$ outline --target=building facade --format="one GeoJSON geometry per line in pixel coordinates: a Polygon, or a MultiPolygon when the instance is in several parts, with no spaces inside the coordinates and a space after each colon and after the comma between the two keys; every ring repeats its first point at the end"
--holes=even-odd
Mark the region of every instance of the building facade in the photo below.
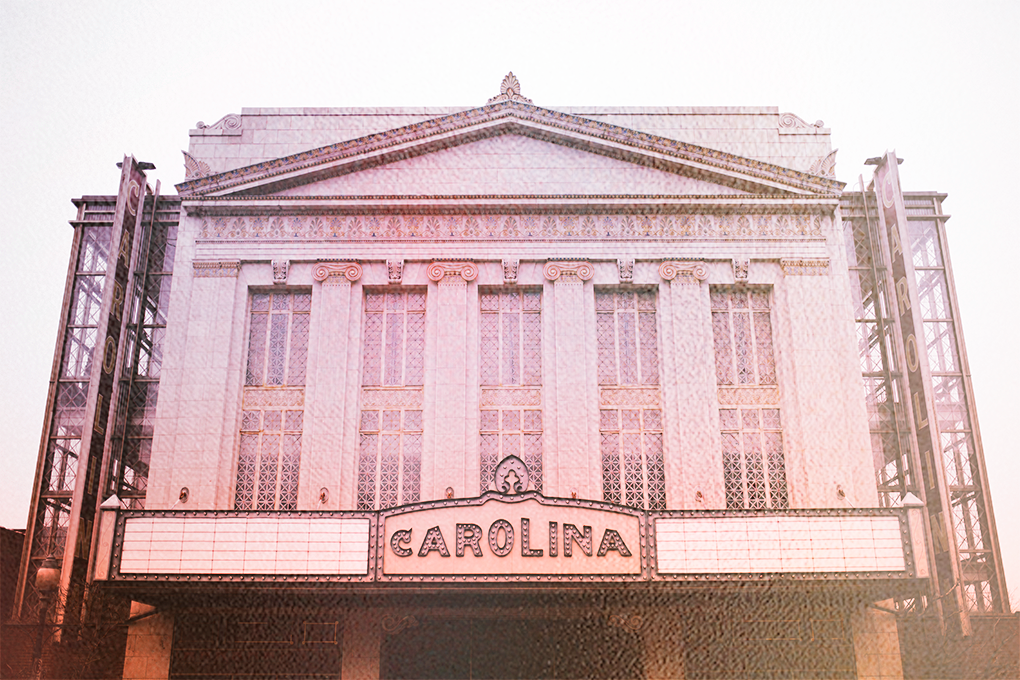
{"type": "Polygon", "coordinates": [[[16,605],[23,614],[38,606],[33,573],[49,553],[62,558],[62,599],[53,615],[69,638],[96,589],[131,603],[117,638],[123,678],[276,677],[369,678],[919,678],[983,640],[1006,640],[972,676],[1016,669],[1016,618],[1009,614],[946,246],[941,194],[902,194],[894,153],[878,159],[874,188],[853,194],[836,179],[828,129],[772,108],[544,109],[524,98],[512,73],[489,104],[475,109],[247,109],[191,131],[185,180],[170,197],[146,186],[145,165],[126,157],[119,196],[81,198],[50,402],[16,605]]]}

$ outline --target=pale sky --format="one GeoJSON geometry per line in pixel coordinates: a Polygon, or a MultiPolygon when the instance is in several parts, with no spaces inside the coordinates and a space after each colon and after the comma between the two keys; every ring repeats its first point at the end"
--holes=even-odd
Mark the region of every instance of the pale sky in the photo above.
{"type": "Polygon", "coordinates": [[[23,2],[0,0],[0,275],[6,293],[0,299],[4,331],[0,333],[0,526],[25,527],[72,233],[73,197],[117,192],[117,163],[126,153],[156,164],[149,181],[161,180],[163,194],[183,179],[182,150],[196,121],[211,123],[244,107],[479,106],[498,93],[503,75],[512,70],[537,106],[775,106],[831,128],[839,179],[855,188],[858,175],[871,176],[863,161],[893,148],[905,161],[900,170],[904,189],[946,191],[949,240],[1006,575],[1013,602],[1020,604],[1020,499],[1010,480],[1020,477],[1020,456],[1008,425],[1020,412],[1020,351],[1015,349],[1020,323],[1005,301],[1015,289],[1020,240],[1011,199],[1020,149],[1020,3],[1010,0],[972,3],[952,2],[661,2],[372,2],[23,2]]]}

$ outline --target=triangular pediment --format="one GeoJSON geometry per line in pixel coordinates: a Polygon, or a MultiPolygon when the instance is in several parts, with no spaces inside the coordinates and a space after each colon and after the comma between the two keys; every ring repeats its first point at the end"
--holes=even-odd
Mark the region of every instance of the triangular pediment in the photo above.
{"type": "Polygon", "coordinates": [[[719,151],[517,102],[503,102],[181,183],[177,188],[181,195],[208,198],[284,199],[358,197],[420,198],[499,197],[604,196],[621,198],[744,196],[811,198],[839,194],[841,182],[719,151]]]}

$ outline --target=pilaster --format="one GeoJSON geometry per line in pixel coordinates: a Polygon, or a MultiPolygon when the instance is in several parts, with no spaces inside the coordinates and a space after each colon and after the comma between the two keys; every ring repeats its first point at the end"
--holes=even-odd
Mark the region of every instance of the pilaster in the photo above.
{"type": "Polygon", "coordinates": [[[555,422],[555,429],[545,450],[548,462],[547,469],[556,470],[556,478],[550,476],[547,495],[569,497],[575,490],[579,498],[599,498],[602,490],[593,486],[592,465],[598,466],[598,452],[589,449],[590,404],[597,403],[597,385],[589,379],[588,370],[585,313],[585,284],[593,277],[593,267],[586,261],[549,261],[544,268],[545,278],[553,282],[553,336],[555,348],[554,377],[556,401],[555,413],[549,413],[546,418],[555,422]]]}
{"type": "Polygon", "coordinates": [[[322,262],[313,269],[313,279],[320,284],[313,289],[312,327],[316,358],[315,368],[310,383],[311,390],[306,402],[306,416],[310,431],[302,451],[298,505],[299,510],[326,510],[355,508],[356,460],[344,454],[356,448],[346,440],[355,438],[354,431],[346,427],[348,411],[357,408],[356,400],[349,399],[350,361],[354,361],[354,375],[357,371],[356,355],[350,348],[359,346],[360,320],[360,305],[356,303],[353,286],[362,277],[362,268],[357,262],[322,262]],[[324,503],[321,497],[321,489],[326,490],[324,503]]]}
{"type": "Polygon", "coordinates": [[[666,461],[667,507],[694,509],[725,508],[725,501],[714,367],[715,363],[707,268],[703,262],[682,262],[664,261],[659,268],[659,275],[668,282],[665,291],[669,308],[664,311],[664,323],[671,341],[667,351],[666,375],[674,375],[674,380],[667,380],[664,386],[664,399],[670,411],[665,419],[667,443],[666,451],[675,452],[666,461]]]}

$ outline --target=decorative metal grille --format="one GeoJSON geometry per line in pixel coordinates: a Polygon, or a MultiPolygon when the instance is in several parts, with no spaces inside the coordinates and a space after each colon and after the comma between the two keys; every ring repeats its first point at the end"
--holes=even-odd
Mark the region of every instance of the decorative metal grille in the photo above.
{"type": "Polygon", "coordinates": [[[600,414],[600,441],[603,482],[603,500],[649,510],[664,510],[666,506],[662,424],[662,415],[660,409],[601,409],[600,414]]]}
{"type": "Polygon", "coordinates": [[[420,395],[424,372],[426,291],[365,292],[365,339],[363,347],[363,387],[385,386],[406,389],[402,392],[385,391],[389,407],[378,410],[366,408],[361,412],[357,491],[357,509],[375,510],[419,501],[423,436],[423,422],[419,399],[402,400],[396,397],[420,395]]]}
{"type": "Polygon", "coordinates": [[[425,291],[403,292],[367,292],[365,298],[365,338],[363,348],[363,372],[362,385],[367,386],[385,385],[390,386],[419,386],[423,384],[424,369],[425,313],[425,291]]]}
{"type": "Polygon", "coordinates": [[[787,509],[789,505],[779,409],[740,408],[720,410],[726,504],[728,509],[787,509]]]}
{"type": "Polygon", "coordinates": [[[640,508],[665,509],[665,488],[661,410],[641,407],[648,404],[648,389],[658,391],[659,373],[655,291],[611,290],[596,290],[596,329],[599,384],[603,387],[641,388],[636,390],[618,389],[614,400],[607,402],[602,393],[602,405],[620,405],[619,409],[600,410],[600,442],[604,500],[640,508]]]}
{"type": "Polygon", "coordinates": [[[600,385],[659,385],[659,374],[657,340],[656,297],[653,291],[625,291],[597,290],[596,295],[596,322],[598,357],[598,377],[600,385]]]}
{"type": "MultiPolygon", "coordinates": [[[[483,387],[540,386],[542,381],[542,362],[541,291],[511,289],[482,292],[480,296],[480,382],[483,387]]],[[[483,493],[494,488],[494,473],[499,462],[511,455],[521,458],[527,465],[531,490],[542,491],[542,411],[509,408],[499,409],[483,406],[480,415],[480,470],[479,489],[483,493]]]]}
{"type": "Polygon", "coordinates": [[[509,456],[515,456],[523,460],[528,469],[529,481],[529,490],[542,492],[543,487],[542,446],[542,411],[538,410],[505,408],[503,409],[483,409],[480,413],[480,493],[494,489],[494,475],[499,462],[509,456]]]}
{"type": "MultiPolygon", "coordinates": [[[[297,409],[249,408],[242,411],[240,441],[234,501],[236,509],[271,510],[296,510],[304,411],[297,409]]],[[[250,332],[247,358],[246,385],[264,389],[267,394],[276,387],[300,387],[305,384],[310,320],[311,295],[307,293],[274,292],[252,294],[250,332]]]]}
{"type": "Polygon", "coordinates": [[[363,410],[361,414],[357,493],[357,509],[362,510],[377,510],[420,501],[420,480],[423,436],[422,431],[422,410],[363,410]]]}
{"type": "Polygon", "coordinates": [[[714,338],[717,385],[773,385],[777,384],[771,330],[769,295],[767,291],[752,289],[726,289],[712,287],[711,292],[712,318],[714,338]]]}
{"type": "Polygon", "coordinates": [[[541,291],[505,291],[483,292],[480,297],[481,309],[481,384],[485,386],[499,385],[503,386],[540,385],[542,380],[541,341],[541,291]]]}

